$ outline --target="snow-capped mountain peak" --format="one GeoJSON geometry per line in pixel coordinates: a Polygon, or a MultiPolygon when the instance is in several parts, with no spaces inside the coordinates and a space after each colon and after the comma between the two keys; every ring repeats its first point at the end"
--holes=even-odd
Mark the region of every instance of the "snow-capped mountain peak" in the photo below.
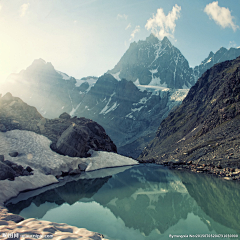
{"type": "Polygon", "coordinates": [[[180,89],[186,86],[191,87],[194,83],[194,79],[191,74],[192,69],[189,66],[187,61],[178,49],[173,46],[167,37],[164,37],[161,42],[154,34],[150,34],[145,41],[138,41],[137,43],[131,44],[129,48],[114,68],[108,72],[114,75],[117,74],[120,79],[124,78],[130,81],[134,82],[138,79],[140,85],[146,85],[153,84],[157,86],[161,86],[163,85],[169,88],[173,88],[180,89]]]}

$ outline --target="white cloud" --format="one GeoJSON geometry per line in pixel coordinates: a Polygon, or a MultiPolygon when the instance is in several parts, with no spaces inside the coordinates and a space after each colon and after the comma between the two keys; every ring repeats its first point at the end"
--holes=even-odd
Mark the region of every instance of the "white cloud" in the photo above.
{"type": "Polygon", "coordinates": [[[129,40],[130,41],[134,39],[136,33],[140,31],[140,27],[138,24],[138,27],[137,25],[131,34],[131,36],[129,40]]]}
{"type": "Polygon", "coordinates": [[[122,14],[118,14],[117,17],[117,19],[123,19],[127,20],[128,16],[125,14],[120,15],[122,14]]]}
{"type": "Polygon", "coordinates": [[[131,23],[129,23],[125,29],[126,30],[130,28],[131,28],[131,23]]]}
{"type": "Polygon", "coordinates": [[[23,4],[20,8],[20,17],[24,17],[25,16],[27,11],[29,7],[29,3],[25,4],[23,4]]]}
{"type": "Polygon", "coordinates": [[[235,41],[230,41],[228,45],[228,48],[232,48],[230,47],[235,48],[237,47],[237,43],[236,45],[235,41]]]}
{"type": "Polygon", "coordinates": [[[229,9],[227,8],[218,6],[218,1],[217,1],[210,3],[205,7],[204,12],[208,15],[210,19],[212,19],[219,25],[224,28],[229,27],[230,27],[234,30],[232,31],[236,31],[237,27],[238,28],[240,27],[238,26],[233,23],[233,16],[231,16],[231,13],[229,9]]]}
{"type": "Polygon", "coordinates": [[[155,16],[153,13],[153,17],[149,19],[148,20],[145,26],[145,27],[147,30],[151,30],[155,35],[161,39],[165,36],[174,38],[173,34],[174,34],[175,29],[176,25],[175,22],[180,16],[181,6],[178,6],[176,3],[174,7],[173,5],[172,11],[169,12],[167,16],[164,13],[164,12],[162,8],[157,9],[157,12],[155,16]]]}

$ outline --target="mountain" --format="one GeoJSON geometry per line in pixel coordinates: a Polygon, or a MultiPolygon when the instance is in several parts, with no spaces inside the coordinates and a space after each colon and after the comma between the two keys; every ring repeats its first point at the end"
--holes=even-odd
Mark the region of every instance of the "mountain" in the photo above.
{"type": "Polygon", "coordinates": [[[179,105],[188,92],[188,89],[173,89],[165,88],[160,89],[154,86],[150,89],[146,90],[140,90],[132,81],[128,81],[124,79],[118,81],[110,74],[105,74],[99,78],[95,85],[88,92],[78,106],[73,115],[89,117],[90,118],[102,125],[113,141],[118,147],[118,153],[125,155],[129,155],[133,157],[137,157],[147,142],[153,138],[159,124],[168,114],[173,107],[179,105]],[[131,143],[141,137],[142,146],[137,145],[132,149],[131,143]]]}
{"type": "Polygon", "coordinates": [[[180,89],[185,88],[189,88],[195,83],[194,79],[192,75],[192,70],[189,66],[188,62],[178,49],[173,46],[166,36],[161,42],[157,37],[152,34],[144,41],[132,42],[129,48],[114,68],[110,71],[107,71],[117,78],[124,78],[130,81],[137,83],[141,85],[151,85],[180,89]]]}
{"type": "Polygon", "coordinates": [[[84,117],[92,119],[101,124],[117,146],[120,154],[136,158],[142,151],[148,142],[153,139],[160,123],[169,113],[173,109],[179,105],[186,95],[189,89],[205,71],[217,62],[224,60],[229,60],[240,54],[240,49],[231,48],[229,50],[222,48],[214,54],[212,53],[198,66],[194,68],[190,68],[188,62],[177,48],[176,49],[166,37],[161,41],[152,34],[145,40],[132,43],[129,48],[114,68],[107,73],[98,78],[89,76],[81,79],[76,79],[63,72],[56,70],[51,63],[48,63],[41,59],[35,60],[27,69],[22,71],[18,74],[11,74],[8,78],[7,82],[4,87],[8,91],[21,98],[27,103],[36,107],[42,116],[49,118],[57,118],[61,113],[66,112],[73,116],[84,117]]]}
{"type": "Polygon", "coordinates": [[[210,52],[208,57],[203,61],[201,63],[199,66],[194,67],[193,71],[193,75],[197,77],[196,81],[205,71],[206,71],[215,65],[215,64],[229,60],[232,60],[240,56],[240,48],[230,48],[229,50],[225,49],[227,48],[221,47],[216,53],[210,52]]]}
{"type": "Polygon", "coordinates": [[[163,163],[169,161],[187,161],[191,160],[192,162],[218,165],[222,167],[235,167],[240,168],[240,151],[239,147],[240,139],[240,63],[240,56],[237,59],[216,64],[211,69],[207,70],[190,90],[186,97],[178,108],[170,113],[167,118],[162,121],[154,139],[140,155],[139,159],[146,161],[152,157],[158,163],[163,163]]]}
{"type": "Polygon", "coordinates": [[[30,105],[35,106],[40,113],[45,117],[52,118],[58,117],[61,113],[66,112],[70,113],[77,105],[81,99],[82,95],[79,93],[81,92],[85,93],[88,89],[90,85],[96,82],[96,78],[87,78],[83,80],[77,80],[72,77],[70,77],[66,74],[56,70],[50,62],[46,62],[42,59],[37,59],[26,69],[17,74],[11,74],[7,79],[6,83],[2,86],[1,85],[1,90],[6,92],[10,91],[13,95],[21,98],[25,102],[30,105]]]}

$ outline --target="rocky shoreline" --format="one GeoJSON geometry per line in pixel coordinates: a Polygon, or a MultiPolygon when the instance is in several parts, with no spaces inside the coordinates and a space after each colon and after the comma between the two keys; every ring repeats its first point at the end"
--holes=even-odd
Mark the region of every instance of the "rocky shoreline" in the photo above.
{"type": "Polygon", "coordinates": [[[181,170],[185,170],[190,171],[195,173],[199,173],[210,174],[214,176],[222,178],[226,180],[235,180],[240,181],[240,169],[232,167],[222,167],[219,162],[217,166],[212,163],[202,163],[190,161],[168,161],[161,163],[160,163],[153,159],[147,160],[149,161],[138,160],[139,163],[152,163],[166,166],[170,169],[181,170]]]}
{"type": "Polygon", "coordinates": [[[72,239],[95,240],[106,240],[102,234],[97,233],[89,231],[83,228],[79,228],[62,223],[54,223],[47,221],[40,221],[36,219],[32,218],[24,220],[21,216],[9,213],[7,209],[0,205],[0,238],[6,240],[37,239],[50,239],[55,240],[72,239]]]}

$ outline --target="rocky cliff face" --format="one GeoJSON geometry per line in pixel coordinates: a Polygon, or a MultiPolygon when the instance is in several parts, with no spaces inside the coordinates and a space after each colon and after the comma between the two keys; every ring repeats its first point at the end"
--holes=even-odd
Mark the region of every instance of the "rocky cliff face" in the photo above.
{"type": "Polygon", "coordinates": [[[240,107],[240,56],[236,60],[228,61],[214,65],[211,69],[206,71],[193,87],[190,90],[188,94],[180,106],[167,117],[161,124],[158,130],[155,138],[140,155],[139,159],[146,160],[153,158],[156,162],[161,163],[172,161],[178,162],[191,160],[197,163],[201,162],[207,164],[214,163],[214,165],[240,167],[239,156],[240,158],[240,151],[239,147],[240,141],[239,121],[240,107]]]}
{"type": "Polygon", "coordinates": [[[49,138],[52,142],[51,148],[55,151],[62,154],[74,157],[87,157],[89,149],[113,152],[117,152],[117,149],[115,145],[106,133],[104,129],[97,123],[91,120],[84,118],[78,118],[76,117],[72,118],[68,113],[61,114],[59,118],[51,119],[43,118],[38,112],[35,107],[32,107],[23,102],[20,98],[14,97],[9,93],[8,93],[0,99],[0,131],[6,131],[15,129],[32,131],[45,136],[49,138]]]}

